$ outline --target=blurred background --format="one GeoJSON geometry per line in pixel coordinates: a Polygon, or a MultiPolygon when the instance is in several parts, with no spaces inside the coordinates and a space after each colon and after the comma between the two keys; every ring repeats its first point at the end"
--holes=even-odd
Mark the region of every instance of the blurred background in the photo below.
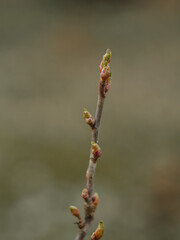
{"type": "Polygon", "coordinates": [[[91,134],[82,117],[84,106],[94,115],[97,99],[100,61],[107,48],[112,49],[112,85],[105,102],[99,137],[99,143],[104,153],[98,163],[95,181],[95,190],[100,194],[100,201],[92,227],[86,239],[90,239],[90,235],[95,229],[99,220],[103,219],[105,223],[105,233],[103,239],[140,240],[180,240],[180,90],[180,43],[180,20],[178,0],[136,1],[99,1],[21,0],[0,0],[0,7],[0,153],[0,240],[45,240],[74,239],[78,228],[74,225],[75,219],[69,212],[69,205],[76,205],[83,213],[83,202],[80,195],[85,185],[85,174],[88,164],[91,134]]]}

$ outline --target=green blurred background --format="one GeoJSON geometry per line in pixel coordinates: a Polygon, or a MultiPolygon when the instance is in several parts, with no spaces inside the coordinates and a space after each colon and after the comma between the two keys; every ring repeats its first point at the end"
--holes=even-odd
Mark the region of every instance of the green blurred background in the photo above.
{"type": "Polygon", "coordinates": [[[105,223],[105,233],[103,239],[140,240],[180,240],[180,80],[180,18],[178,1],[103,1],[11,0],[0,0],[0,7],[0,153],[0,240],[45,240],[74,239],[78,228],[73,224],[75,220],[69,212],[69,204],[77,205],[83,213],[83,202],[80,195],[85,183],[85,173],[87,169],[91,137],[89,127],[83,122],[82,111],[85,106],[94,115],[97,98],[99,75],[98,67],[106,48],[112,49],[112,86],[105,103],[99,137],[99,141],[103,154],[98,163],[95,182],[95,190],[100,194],[100,203],[97,210],[95,220],[87,237],[94,231],[99,220],[103,219],[105,223]]]}

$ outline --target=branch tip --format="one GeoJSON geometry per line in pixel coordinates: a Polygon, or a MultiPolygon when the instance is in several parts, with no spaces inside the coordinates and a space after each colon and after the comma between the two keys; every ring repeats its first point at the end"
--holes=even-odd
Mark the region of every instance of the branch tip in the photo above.
{"type": "Polygon", "coordinates": [[[101,239],[102,235],[103,237],[104,229],[104,222],[102,221],[100,221],[98,225],[98,227],[94,233],[93,231],[93,234],[91,236],[91,240],[97,240],[101,239]]]}
{"type": "Polygon", "coordinates": [[[100,92],[99,90],[101,96],[104,97],[105,97],[105,93],[109,91],[111,84],[111,76],[110,67],[111,53],[110,49],[107,49],[105,55],[103,57],[99,67],[100,69],[100,84],[99,88],[100,92]]]}
{"type": "MultiPolygon", "coordinates": [[[[110,68],[111,54],[111,50],[107,49],[105,53],[99,66],[100,72],[99,92],[96,110],[95,117],[92,116],[89,111],[85,108],[83,110],[83,116],[86,123],[91,127],[92,131],[92,139],[90,152],[90,156],[88,168],[86,174],[86,188],[83,189],[81,195],[84,200],[84,209],[85,217],[83,222],[78,209],[74,206],[70,206],[70,210],[72,215],[76,216],[79,220],[78,224],[79,230],[75,240],[83,240],[86,235],[89,228],[94,218],[94,214],[97,206],[99,202],[99,197],[97,193],[93,194],[95,173],[97,160],[101,155],[101,149],[97,143],[98,139],[99,128],[106,94],[109,90],[111,85],[111,73],[110,68]]],[[[104,230],[104,225],[103,221],[100,221],[98,227],[92,235],[90,240],[99,240],[103,236],[104,230]]]]}
{"type": "Polygon", "coordinates": [[[81,217],[79,213],[79,211],[77,207],[71,205],[69,208],[70,208],[70,211],[72,215],[80,219],[81,217]]]}

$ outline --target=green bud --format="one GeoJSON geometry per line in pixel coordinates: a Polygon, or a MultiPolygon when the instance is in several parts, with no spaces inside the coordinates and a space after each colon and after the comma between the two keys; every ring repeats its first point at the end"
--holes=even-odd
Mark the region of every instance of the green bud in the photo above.
{"type": "Polygon", "coordinates": [[[104,222],[101,220],[99,223],[98,228],[100,228],[104,230],[104,222]]]}

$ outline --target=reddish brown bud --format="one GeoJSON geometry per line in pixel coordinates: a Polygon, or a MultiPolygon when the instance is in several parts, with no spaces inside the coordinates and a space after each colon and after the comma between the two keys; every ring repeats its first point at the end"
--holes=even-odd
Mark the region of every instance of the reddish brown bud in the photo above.
{"type": "Polygon", "coordinates": [[[95,232],[91,235],[91,240],[97,240],[101,239],[102,235],[103,237],[104,229],[104,225],[103,221],[100,221],[98,227],[95,232]]]}
{"type": "Polygon", "coordinates": [[[74,206],[70,206],[70,210],[72,214],[73,215],[77,217],[78,218],[80,218],[80,216],[78,208],[74,206]]]}
{"type": "Polygon", "coordinates": [[[85,187],[82,191],[82,194],[81,195],[84,200],[87,200],[88,198],[88,191],[85,187]]]}
{"type": "Polygon", "coordinates": [[[94,207],[98,207],[97,206],[99,202],[99,198],[98,193],[95,193],[92,197],[92,204],[94,207]]]}
{"type": "Polygon", "coordinates": [[[86,123],[92,128],[94,128],[95,123],[94,119],[90,113],[85,109],[84,110],[83,115],[86,123]]]}
{"type": "Polygon", "coordinates": [[[91,240],[96,240],[95,232],[93,232],[93,234],[91,236],[91,240]]]}
{"type": "Polygon", "coordinates": [[[111,53],[110,49],[107,49],[106,53],[103,57],[103,58],[99,67],[100,69],[100,79],[99,92],[102,97],[105,97],[106,93],[109,91],[111,84],[110,77],[111,79],[110,65],[111,53]]]}
{"type": "Polygon", "coordinates": [[[103,221],[100,221],[98,227],[95,232],[95,236],[97,240],[98,240],[103,236],[104,230],[104,225],[103,221]]]}
{"type": "Polygon", "coordinates": [[[95,232],[95,239],[98,240],[103,236],[104,230],[100,228],[97,228],[95,232]]]}
{"type": "Polygon", "coordinates": [[[93,159],[96,160],[101,156],[101,150],[98,144],[94,142],[91,142],[92,146],[92,151],[93,159]]]}
{"type": "Polygon", "coordinates": [[[110,77],[106,79],[105,84],[105,92],[108,92],[110,88],[111,84],[111,82],[110,77]]]}
{"type": "Polygon", "coordinates": [[[96,240],[96,238],[95,231],[91,236],[91,240],[96,240]]]}
{"type": "Polygon", "coordinates": [[[110,71],[109,67],[103,67],[103,68],[100,74],[100,78],[104,81],[110,77],[110,71]]]}

